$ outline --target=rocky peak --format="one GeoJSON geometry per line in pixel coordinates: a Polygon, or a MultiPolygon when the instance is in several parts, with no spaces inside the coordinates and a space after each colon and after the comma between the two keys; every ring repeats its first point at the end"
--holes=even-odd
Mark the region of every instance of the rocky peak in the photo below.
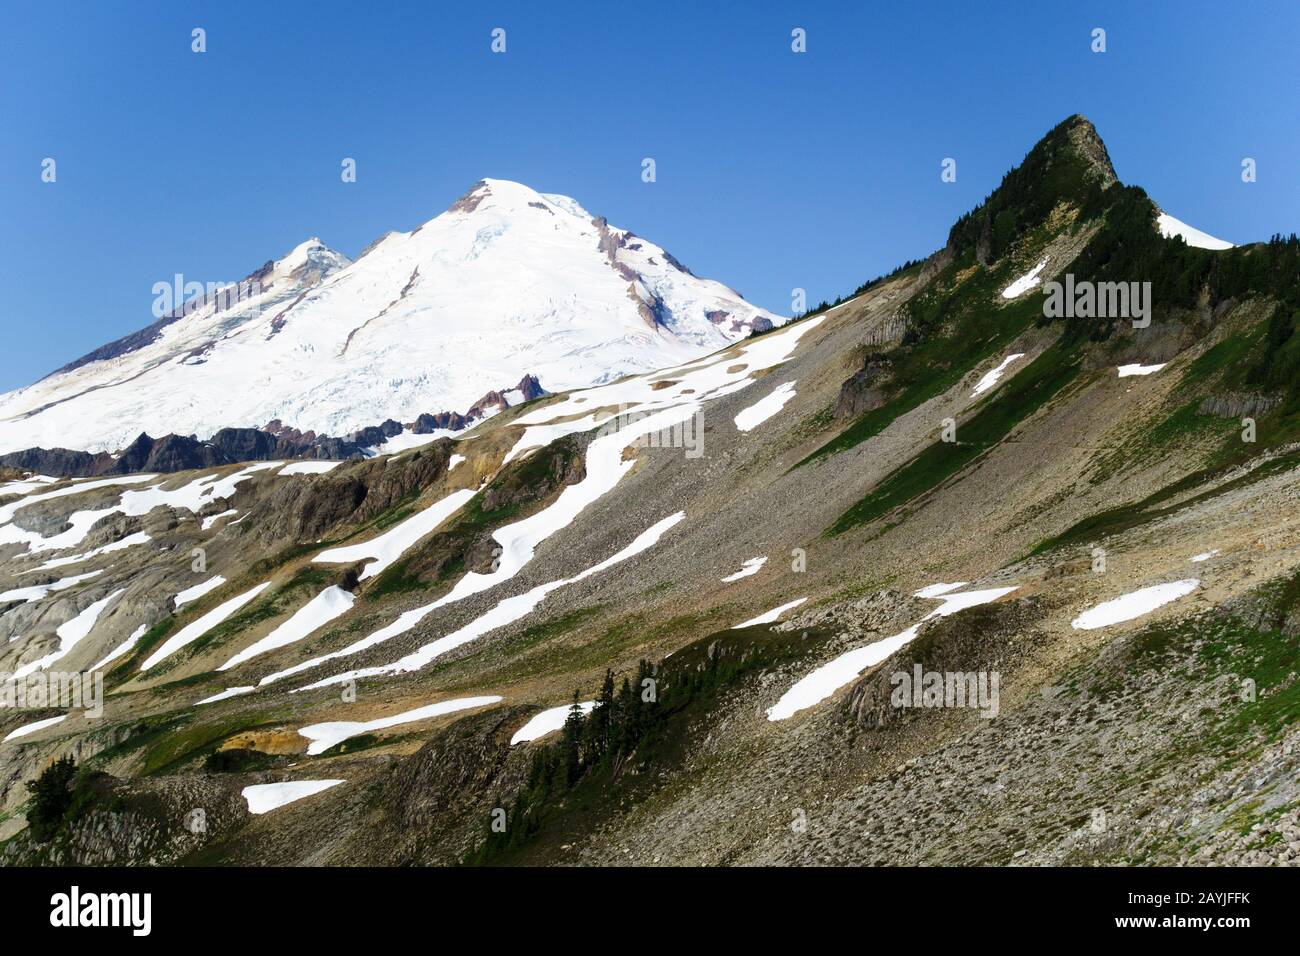
{"type": "Polygon", "coordinates": [[[1085,218],[1100,215],[1105,205],[1102,194],[1118,181],[1104,144],[1092,123],[1081,115],[1075,114],[1058,124],[1035,145],[1020,164],[1005,175],[1001,183],[980,205],[957,221],[950,232],[947,250],[956,256],[973,249],[977,261],[986,265],[1004,255],[1020,236],[1041,224],[1060,204],[1075,207],[1085,218]]]}

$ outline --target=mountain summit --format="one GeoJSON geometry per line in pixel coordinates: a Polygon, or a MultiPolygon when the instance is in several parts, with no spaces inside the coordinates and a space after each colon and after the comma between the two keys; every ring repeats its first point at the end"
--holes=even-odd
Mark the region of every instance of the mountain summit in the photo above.
{"type": "Polygon", "coordinates": [[[262,427],[273,421],[306,432],[340,435],[391,417],[408,422],[425,413],[464,412],[489,389],[506,389],[529,373],[550,391],[586,386],[693,359],[785,320],[748,304],[727,286],[694,275],[662,248],[589,213],[573,199],[503,180],[482,180],[440,215],[410,232],[389,232],[352,261],[312,238],[253,273],[230,294],[193,298],[141,331],[103,347],[31,386],[0,396],[0,453],[50,443],[87,451],[117,451],[141,433],[210,436],[223,427],[262,427]]]}
{"type": "Polygon", "coordinates": [[[1058,124],[1031,149],[1021,164],[1007,173],[998,187],[981,205],[959,219],[950,232],[948,247],[955,254],[973,246],[979,263],[986,265],[998,258],[1029,230],[1043,222],[1059,204],[1069,204],[1081,211],[1085,218],[1097,215],[1103,207],[1102,195],[1118,181],[1105,146],[1093,124],[1081,115],[1075,114],[1058,124]]]}

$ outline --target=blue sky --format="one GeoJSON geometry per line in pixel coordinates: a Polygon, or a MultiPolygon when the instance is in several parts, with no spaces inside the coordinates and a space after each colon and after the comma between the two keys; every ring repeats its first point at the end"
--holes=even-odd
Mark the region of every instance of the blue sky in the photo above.
{"type": "Polygon", "coordinates": [[[981,200],[1046,130],[1074,111],[1095,121],[1122,180],[1141,185],[1170,213],[1218,237],[1242,243],[1300,227],[1300,126],[1293,107],[1300,4],[1290,3],[805,3],[504,4],[380,3],[52,3],[0,5],[0,277],[4,281],[0,390],[27,384],[74,357],[151,321],[152,284],[178,273],[202,281],[238,279],[312,234],[351,256],[388,229],[409,229],[439,213],[480,177],[508,178],[577,198],[586,208],[663,245],[696,272],[728,283],[759,304],[788,315],[792,287],[803,287],[813,304],[942,245],[952,220],[981,200]],[[792,28],[806,28],[808,53],[790,52],[792,28]],[[358,182],[340,182],[342,158],[357,159],[358,182]],[[489,51],[493,27],[508,31],[505,55],[489,51]],[[208,52],[190,52],[192,28],[206,28],[208,52]],[[957,183],[940,182],[940,161],[957,159],[957,183]],[[1240,162],[1255,157],[1259,181],[1242,184],[1240,162]],[[1107,53],[1090,52],[1092,28],[1107,30],[1107,53]],[[43,158],[57,159],[57,183],[40,182],[43,158]],[[641,182],[642,158],[657,160],[657,183],[641,182]]]}

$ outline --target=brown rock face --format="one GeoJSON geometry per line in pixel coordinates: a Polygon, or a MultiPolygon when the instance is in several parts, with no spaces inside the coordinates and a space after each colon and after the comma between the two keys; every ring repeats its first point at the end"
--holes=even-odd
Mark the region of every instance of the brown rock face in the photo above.
{"type": "Polygon", "coordinates": [[[853,418],[879,407],[884,404],[887,396],[882,384],[890,368],[888,359],[880,355],[873,355],[868,357],[863,367],[842,384],[835,409],[835,417],[840,418],[853,418]]]}
{"type": "Polygon", "coordinates": [[[485,181],[480,180],[468,191],[448,208],[448,211],[470,213],[474,211],[484,198],[490,195],[490,189],[485,181]]]}

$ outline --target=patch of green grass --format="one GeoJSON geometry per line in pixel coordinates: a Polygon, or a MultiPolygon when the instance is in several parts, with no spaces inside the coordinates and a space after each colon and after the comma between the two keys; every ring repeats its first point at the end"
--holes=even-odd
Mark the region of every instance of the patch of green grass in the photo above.
{"type": "Polygon", "coordinates": [[[109,676],[113,678],[124,678],[135,671],[138,661],[143,660],[170,632],[176,623],[176,618],[169,614],[166,618],[151,627],[140,639],[127,657],[110,671],[109,676]]]}
{"type": "Polygon", "coordinates": [[[375,600],[391,595],[426,589],[426,585],[415,575],[409,573],[411,558],[407,557],[393,564],[380,573],[365,594],[366,600],[375,600]]]}
{"type": "Polygon", "coordinates": [[[1026,419],[1075,379],[1079,371],[1078,357],[1061,346],[1052,346],[1012,379],[970,419],[957,425],[957,442],[938,441],[889,475],[869,494],[844,513],[826,532],[830,535],[838,535],[852,528],[878,519],[897,507],[935,488],[964,469],[1001,441],[1017,424],[1026,419]]]}
{"type": "Polygon", "coordinates": [[[584,622],[600,614],[605,606],[601,604],[577,609],[550,621],[530,626],[508,641],[503,647],[512,652],[520,651],[552,640],[577,629],[584,622]]]}
{"type": "Polygon", "coordinates": [[[1262,334],[1257,330],[1247,334],[1227,336],[1203,353],[1189,365],[1184,377],[1184,383],[1202,383],[1219,375],[1229,368],[1240,365],[1244,360],[1248,359],[1253,348],[1259,343],[1262,334]]]}
{"type": "MultiPolygon", "coordinates": [[[[1170,657],[1180,661],[1193,654],[1201,677],[1212,680],[1227,677],[1254,682],[1253,701],[1242,683],[1233,683],[1231,700],[1225,708],[1202,709],[1202,716],[1214,720],[1209,731],[1197,735],[1195,747],[1233,759],[1255,740],[1274,741],[1300,719],[1300,638],[1283,633],[1284,623],[1300,609],[1300,574],[1259,587],[1252,594],[1252,610],[1249,621],[1229,611],[1175,623],[1149,626],[1130,640],[1132,659],[1144,667],[1164,669],[1170,657]]],[[[1116,685],[1133,679],[1127,667],[1110,679],[1116,685]]],[[[1166,755],[1176,762],[1177,755],[1166,755]]]]}
{"type": "Polygon", "coordinates": [[[1096,541],[1187,508],[1271,476],[1300,466],[1300,452],[1291,452],[1265,461],[1244,474],[1175,504],[1165,506],[1161,504],[1182,495],[1200,485],[1212,482],[1227,470],[1219,467],[1202,470],[1186,476],[1158,490],[1140,501],[1126,504],[1089,516],[1057,535],[1040,542],[1030,554],[1037,555],[1062,547],[1096,541]]]}
{"type": "Polygon", "coordinates": [[[999,352],[1041,318],[1041,300],[1035,295],[1010,305],[994,306],[1008,273],[1008,264],[992,272],[982,267],[959,283],[957,275],[974,263],[969,256],[951,264],[906,306],[914,330],[901,346],[889,351],[891,366],[885,386],[893,393],[882,406],[861,415],[839,434],[797,463],[794,468],[843,452],[878,435],[901,416],[945,392],[995,352],[999,352]]]}
{"type": "Polygon", "coordinates": [[[204,773],[243,773],[264,770],[284,762],[285,756],[268,754],[254,749],[242,748],[217,749],[208,755],[203,764],[204,773]]]}
{"type": "Polygon", "coordinates": [[[385,530],[413,515],[416,510],[413,505],[400,505],[383,514],[371,523],[373,530],[380,531],[385,530]]]}
{"type": "Polygon", "coordinates": [[[191,718],[186,714],[166,714],[143,718],[132,727],[125,739],[87,759],[86,766],[104,766],[115,760],[134,752],[157,743],[170,735],[189,722],[191,718]]]}
{"type": "Polygon", "coordinates": [[[234,715],[210,721],[194,723],[182,730],[177,730],[152,738],[144,756],[143,776],[163,775],[189,761],[206,756],[216,751],[220,743],[235,733],[263,727],[273,726],[275,722],[269,713],[234,715]]]}
{"type": "Polygon", "coordinates": [[[1176,409],[1170,415],[1147,432],[1143,444],[1148,449],[1162,449],[1175,444],[1182,444],[1206,434],[1224,434],[1236,432],[1239,427],[1236,422],[1210,415],[1202,415],[1198,411],[1202,399],[1196,398],[1176,409]]]}

